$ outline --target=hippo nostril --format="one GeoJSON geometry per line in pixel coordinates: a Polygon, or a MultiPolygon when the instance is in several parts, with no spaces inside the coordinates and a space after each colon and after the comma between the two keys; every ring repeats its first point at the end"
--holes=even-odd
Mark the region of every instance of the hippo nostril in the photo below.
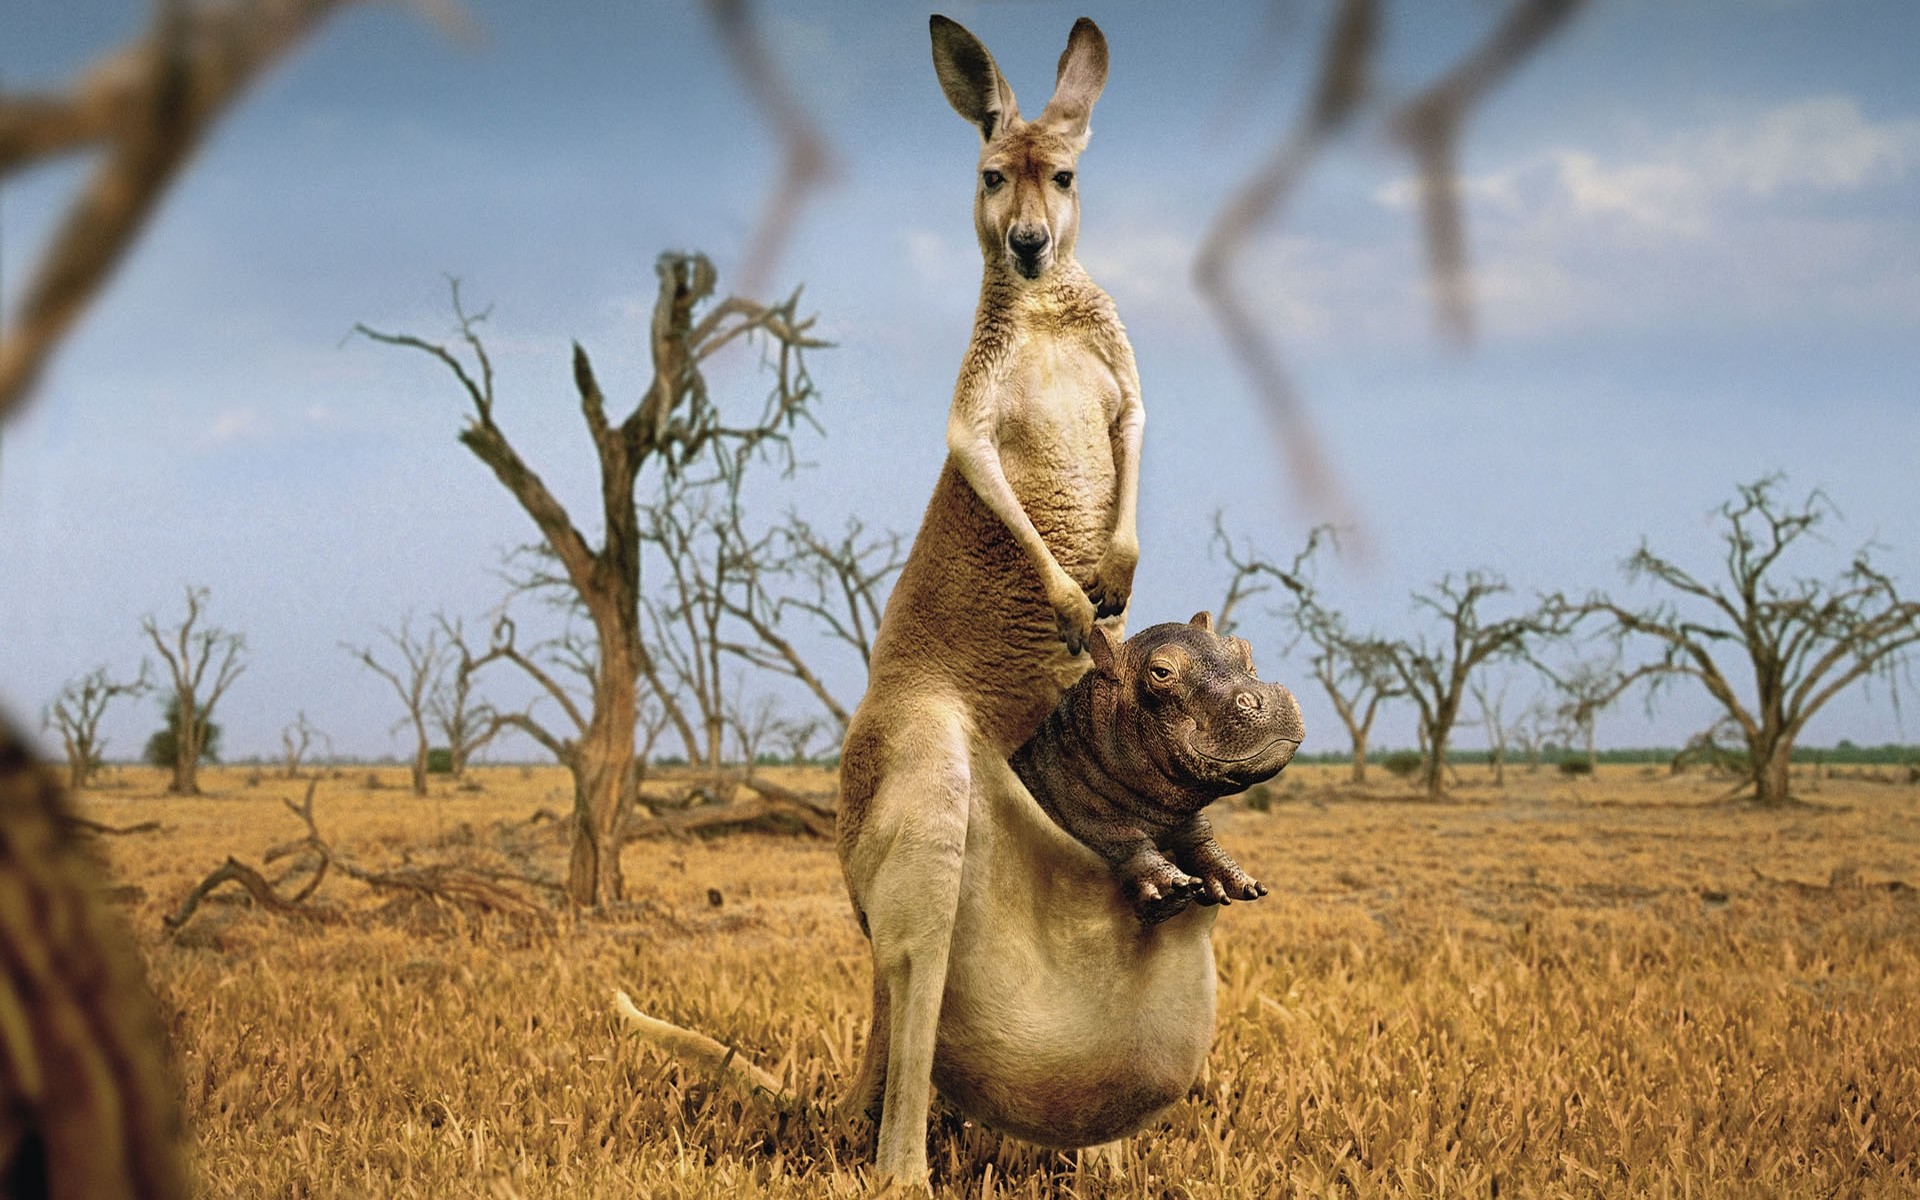
{"type": "Polygon", "coordinates": [[[1248,712],[1256,711],[1260,706],[1259,698],[1251,692],[1240,692],[1235,697],[1235,704],[1240,710],[1248,712]]]}

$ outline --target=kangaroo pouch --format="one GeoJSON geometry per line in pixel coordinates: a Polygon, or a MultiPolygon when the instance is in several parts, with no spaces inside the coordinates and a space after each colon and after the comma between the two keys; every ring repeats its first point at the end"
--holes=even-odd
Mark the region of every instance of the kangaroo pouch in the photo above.
{"type": "Polygon", "coordinates": [[[1135,1131],[1188,1092],[1201,1070],[1214,1030],[1216,980],[1210,933],[1216,910],[1195,905],[1159,926],[1145,926],[1115,886],[1109,864],[1050,821],[1006,762],[982,752],[975,755],[965,863],[932,1076],[942,1095],[963,1112],[1003,1132],[1043,1145],[1075,1147],[1107,1142],[1135,1131]]]}

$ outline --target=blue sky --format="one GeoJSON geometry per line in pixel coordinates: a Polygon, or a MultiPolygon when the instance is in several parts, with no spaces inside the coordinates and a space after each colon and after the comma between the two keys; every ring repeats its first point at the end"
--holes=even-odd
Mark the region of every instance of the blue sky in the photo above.
{"type": "MultiPolygon", "coordinates": [[[[644,324],[660,250],[704,249],[728,272],[742,253],[779,160],[695,3],[471,4],[485,43],[460,46],[399,5],[349,10],[225,121],[0,446],[0,697],[30,720],[66,679],[102,662],[129,671],[142,655],[141,616],[173,617],[186,582],[210,587],[212,619],[247,634],[252,663],[223,710],[229,754],[271,753],[297,709],[357,755],[396,749],[387,687],[340,651],[414,610],[480,615],[499,601],[498,556],[532,527],[454,436],[463,417],[452,382],[424,358],[345,337],[355,322],[438,337],[447,331],[446,274],[492,311],[503,424],[564,497],[584,506],[594,489],[566,366],[570,338],[589,348],[612,395],[645,386],[644,324]]],[[[1462,148],[1482,339],[1463,353],[1433,338],[1406,166],[1375,119],[1332,148],[1240,267],[1282,340],[1372,552],[1324,573],[1326,590],[1361,623],[1395,635],[1417,628],[1407,595],[1447,571],[1493,568],[1517,590],[1627,588],[1617,565],[1643,538],[1703,573],[1718,562],[1711,511],[1740,482],[1783,469],[1793,493],[1823,485],[1847,519],[1808,564],[1823,571],[1869,537],[1909,592],[1920,591],[1920,396],[1920,7],[1844,0],[1599,0],[1480,111],[1462,148]]],[[[1191,257],[1217,207],[1297,111],[1327,6],[1298,4],[1272,44],[1270,4],[1084,5],[1109,36],[1113,68],[1082,166],[1082,260],[1117,299],[1137,349],[1148,410],[1135,627],[1217,604],[1225,569],[1207,553],[1211,513],[1284,558],[1319,516],[1294,501],[1278,444],[1187,281],[1191,257]]],[[[911,532],[941,460],[945,410],[971,318],[979,267],[968,215],[976,137],[942,100],[928,61],[925,9],[891,4],[786,4],[766,18],[776,55],[839,155],[839,181],[808,207],[776,278],[804,293],[836,348],[814,356],[826,436],[802,446],[812,467],[760,503],[911,532]]],[[[0,82],[16,89],[55,82],[145,21],[144,4],[13,0],[0,10],[0,82]]],[[[1037,3],[947,7],[990,46],[1030,112],[1043,102],[1075,7],[1037,3]]],[[[1470,44],[1498,7],[1465,1],[1394,6],[1381,90],[1403,96],[1470,44]]],[[[60,164],[0,189],[0,255],[9,302],[79,172],[60,164]]],[[[1603,744],[1677,743],[1707,721],[1705,705],[1674,692],[1651,719],[1632,701],[1602,721],[1603,744]]],[[[1883,690],[1845,696],[1808,733],[1810,741],[1916,739],[1883,690]]],[[[1265,676],[1299,683],[1314,749],[1340,746],[1337,724],[1270,621],[1250,626],[1265,676]]],[[[109,717],[110,753],[132,753],[156,721],[148,701],[109,717]]],[[[751,403],[761,387],[744,355],[714,380],[751,403]]],[[[1382,717],[1385,742],[1412,741],[1405,708],[1382,717]]],[[[828,661],[842,693],[858,692],[853,664],[828,661]]]]}

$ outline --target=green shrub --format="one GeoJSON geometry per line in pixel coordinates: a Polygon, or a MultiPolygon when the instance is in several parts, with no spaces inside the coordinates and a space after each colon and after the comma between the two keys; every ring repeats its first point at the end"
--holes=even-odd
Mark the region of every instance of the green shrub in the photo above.
{"type": "Polygon", "coordinates": [[[450,747],[433,747],[428,750],[426,768],[430,774],[450,774],[453,769],[452,753],[450,747]]]}
{"type": "Polygon", "coordinates": [[[1391,751],[1377,759],[1380,766],[1396,778],[1409,779],[1419,771],[1424,762],[1424,755],[1418,751],[1412,750],[1391,751]]]}
{"type": "Polygon", "coordinates": [[[1559,761],[1558,768],[1561,774],[1571,777],[1582,776],[1589,776],[1593,774],[1593,764],[1584,758],[1569,758],[1559,761]]]}
{"type": "MultiPolygon", "coordinates": [[[[164,726],[150,737],[143,752],[145,762],[157,767],[172,767],[176,762],[180,714],[177,695],[169,694],[163,703],[164,726]]],[[[218,747],[222,730],[219,724],[207,720],[205,725],[200,760],[207,763],[219,764],[218,747]]]]}

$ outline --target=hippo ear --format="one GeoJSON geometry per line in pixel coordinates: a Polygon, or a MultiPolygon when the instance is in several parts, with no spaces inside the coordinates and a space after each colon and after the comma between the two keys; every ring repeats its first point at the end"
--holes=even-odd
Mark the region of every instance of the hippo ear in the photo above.
{"type": "Polygon", "coordinates": [[[1192,626],[1210,633],[1214,631],[1214,623],[1212,613],[1206,609],[1196,613],[1189,623],[1192,626]]]}
{"type": "Polygon", "coordinates": [[[1093,661],[1095,671],[1110,678],[1117,677],[1116,658],[1115,649],[1108,633],[1103,627],[1095,624],[1088,640],[1087,647],[1093,661]]]}
{"type": "Polygon", "coordinates": [[[1255,674],[1255,667],[1250,643],[1244,639],[1236,637],[1228,638],[1231,647],[1243,668],[1249,674],[1255,674]]]}

